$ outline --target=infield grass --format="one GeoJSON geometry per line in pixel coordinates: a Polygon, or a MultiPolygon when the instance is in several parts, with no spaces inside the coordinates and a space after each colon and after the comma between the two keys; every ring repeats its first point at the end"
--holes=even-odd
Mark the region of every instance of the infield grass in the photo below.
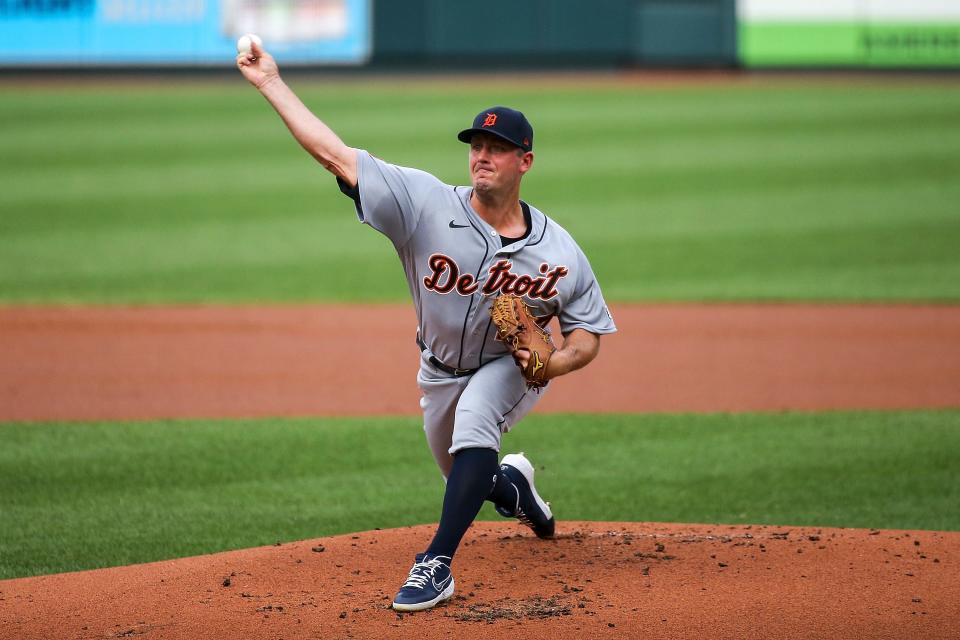
{"type": "MultiPolygon", "coordinates": [[[[435,522],[439,516],[443,485],[426,446],[418,419],[398,418],[76,424],[0,424],[0,579],[133,563],[365,530],[435,522]]],[[[799,414],[596,416],[570,415],[532,416],[505,438],[505,452],[525,450],[538,467],[537,486],[554,505],[558,519],[730,523],[960,530],[960,410],[799,414]]],[[[488,504],[480,519],[500,519],[488,504]]]]}
{"type": "MultiPolygon", "coordinates": [[[[525,183],[524,196],[570,230],[590,257],[608,300],[873,300],[960,301],[960,84],[949,80],[893,80],[880,78],[809,81],[760,78],[699,86],[592,85],[583,89],[544,81],[524,91],[517,82],[469,87],[438,81],[291,81],[309,106],[348,142],[395,163],[420,167],[453,184],[466,179],[466,148],[453,137],[479,109],[502,102],[526,110],[535,125],[537,160],[525,183]]],[[[352,207],[327,174],[296,145],[270,107],[239,76],[214,85],[22,87],[0,93],[0,302],[82,302],[133,303],[364,300],[405,300],[409,295],[389,241],[355,222],[352,207]]]]}

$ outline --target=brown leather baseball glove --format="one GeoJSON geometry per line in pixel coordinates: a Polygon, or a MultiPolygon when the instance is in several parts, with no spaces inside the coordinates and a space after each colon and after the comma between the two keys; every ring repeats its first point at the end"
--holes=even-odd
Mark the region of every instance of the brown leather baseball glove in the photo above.
{"type": "Polygon", "coordinates": [[[540,326],[530,308],[521,297],[511,294],[502,294],[494,300],[490,312],[493,322],[497,327],[496,339],[505,342],[513,354],[522,348],[530,352],[529,364],[520,370],[527,383],[528,388],[538,389],[546,385],[547,381],[545,375],[549,359],[556,350],[549,331],[540,326]]]}

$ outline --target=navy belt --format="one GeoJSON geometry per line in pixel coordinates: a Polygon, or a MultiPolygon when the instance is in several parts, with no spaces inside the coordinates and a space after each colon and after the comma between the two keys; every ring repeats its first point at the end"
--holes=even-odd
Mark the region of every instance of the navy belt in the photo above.
{"type": "MultiPolygon", "coordinates": [[[[428,359],[431,364],[438,369],[450,375],[457,377],[461,377],[471,375],[477,371],[477,368],[471,369],[462,369],[450,367],[431,354],[428,359]]],[[[422,352],[427,350],[427,346],[422,340],[418,332],[416,339],[417,344],[422,352]]]]}

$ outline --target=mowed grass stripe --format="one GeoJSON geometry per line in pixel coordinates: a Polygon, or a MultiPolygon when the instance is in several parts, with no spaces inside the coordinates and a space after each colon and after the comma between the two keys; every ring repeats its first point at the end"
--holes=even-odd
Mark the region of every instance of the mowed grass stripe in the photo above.
{"type": "MultiPolygon", "coordinates": [[[[113,424],[0,424],[0,574],[3,578],[131,563],[371,529],[437,521],[444,487],[425,444],[418,419],[376,419],[146,422],[113,424]]],[[[525,450],[538,466],[537,488],[553,503],[559,519],[741,523],[960,530],[960,518],[955,507],[960,499],[960,411],[716,415],[532,416],[505,438],[505,452],[525,450]]],[[[480,517],[498,519],[489,504],[480,517]]]]}
{"type": "MultiPolygon", "coordinates": [[[[610,300],[960,300],[960,226],[958,173],[960,169],[960,88],[947,83],[895,83],[878,78],[844,84],[828,81],[805,84],[772,81],[698,87],[597,86],[580,92],[563,85],[485,90],[435,83],[293,81],[307,103],[349,141],[395,163],[423,168],[452,183],[466,182],[466,150],[452,136],[481,105],[513,103],[529,112],[537,127],[537,163],[525,183],[525,196],[573,232],[591,259],[610,300]]],[[[389,241],[352,223],[352,206],[322,169],[297,147],[269,106],[238,78],[236,85],[81,89],[25,89],[0,96],[0,167],[6,179],[0,202],[0,300],[11,302],[141,302],[340,300],[403,300],[408,295],[389,241]],[[347,263],[362,273],[343,273],[347,263]]]]}

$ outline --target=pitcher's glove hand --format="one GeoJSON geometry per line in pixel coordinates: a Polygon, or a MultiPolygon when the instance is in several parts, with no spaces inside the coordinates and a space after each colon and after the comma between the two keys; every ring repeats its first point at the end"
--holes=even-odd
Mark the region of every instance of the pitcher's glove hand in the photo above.
{"type": "Polygon", "coordinates": [[[518,296],[511,294],[502,294],[494,300],[490,312],[493,322],[497,328],[496,339],[505,343],[514,355],[521,349],[529,352],[528,366],[520,369],[529,389],[539,389],[547,384],[546,373],[548,363],[556,348],[548,331],[540,326],[528,305],[518,296]]]}

